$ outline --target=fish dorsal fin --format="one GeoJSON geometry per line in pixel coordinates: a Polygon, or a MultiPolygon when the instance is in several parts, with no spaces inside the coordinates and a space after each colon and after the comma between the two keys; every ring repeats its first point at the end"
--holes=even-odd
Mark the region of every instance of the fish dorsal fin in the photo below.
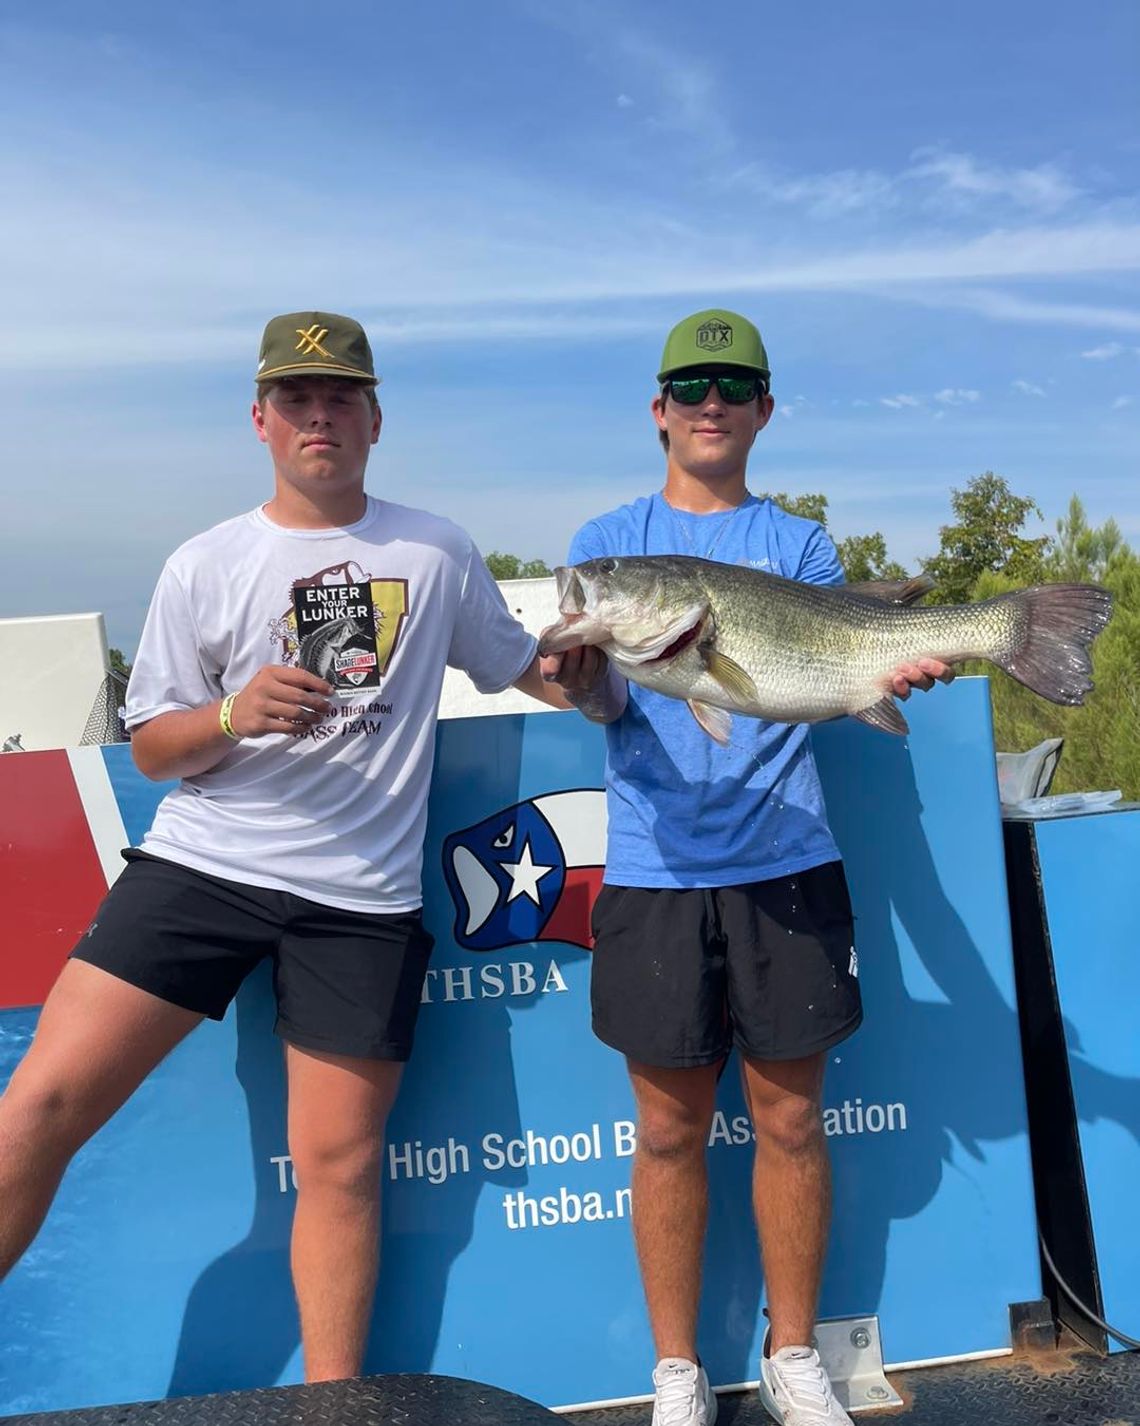
{"type": "Polygon", "coordinates": [[[707,671],[736,702],[742,704],[755,704],[758,699],[758,692],[750,675],[734,660],[725,654],[703,645],[700,652],[707,671]]]}
{"type": "Polygon", "coordinates": [[[627,641],[620,626],[611,630],[611,641],[620,648],[623,658],[630,663],[640,664],[656,660],[677,641],[697,628],[706,619],[708,612],[708,603],[703,601],[685,609],[659,631],[636,640],[627,641]]]}
{"type": "Polygon", "coordinates": [[[728,744],[731,727],[731,716],[726,710],[695,699],[688,699],[687,705],[697,722],[708,735],[722,747],[728,744]]]}
{"type": "Polygon", "coordinates": [[[883,580],[867,581],[838,586],[848,592],[876,599],[882,602],[904,605],[910,605],[934,589],[934,580],[925,574],[916,576],[900,581],[883,580]]]}
{"type": "Polygon", "coordinates": [[[888,693],[879,701],[851,715],[869,725],[891,733],[902,735],[909,731],[908,725],[892,696],[888,693]]]}

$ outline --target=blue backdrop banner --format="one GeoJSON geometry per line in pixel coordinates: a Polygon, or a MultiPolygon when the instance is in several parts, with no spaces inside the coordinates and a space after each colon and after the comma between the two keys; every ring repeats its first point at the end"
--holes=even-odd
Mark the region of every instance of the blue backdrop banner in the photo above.
{"type": "MultiPolygon", "coordinates": [[[[434,1371],[485,1380],[555,1406],[644,1394],[654,1360],[631,1243],[627,1184],[635,1129],[623,1061],[590,1036],[588,921],[604,852],[603,734],[576,716],[536,714],[441,723],[425,856],[425,917],[438,940],[424,994],[417,1045],[391,1125],[384,1167],[384,1257],[368,1370],[434,1371]]],[[[988,699],[984,680],[963,679],[907,706],[912,735],[899,740],[846,719],[814,733],[832,823],[849,867],[867,1019],[858,1035],[832,1052],[824,1104],[835,1177],[835,1216],[821,1315],[880,1314],[886,1359],[899,1363],[1007,1347],[1009,1303],[1041,1295],[988,699]]],[[[196,1030],[74,1162],[37,1244],[0,1289],[0,1414],[297,1382],[301,1367],[286,1248],[295,1191],[285,1138],[282,1068],[267,974],[254,974],[225,1021],[196,1030]]],[[[735,1065],[728,1066],[710,1144],[712,1212],[701,1330],[702,1353],[714,1383],[756,1379],[764,1291],[748,1200],[752,1140],[735,1065]]],[[[104,763],[128,840],[139,838],[162,791],[133,772],[127,748],[107,748],[104,763]]],[[[0,1083],[6,1081],[35,1030],[35,1007],[0,1010],[0,1083]]]]}

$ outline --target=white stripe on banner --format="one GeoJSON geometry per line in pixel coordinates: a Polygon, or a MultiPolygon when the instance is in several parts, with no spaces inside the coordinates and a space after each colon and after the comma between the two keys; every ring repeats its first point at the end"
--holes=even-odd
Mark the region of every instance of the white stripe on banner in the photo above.
{"type": "Polygon", "coordinates": [[[97,746],[68,748],[68,756],[78,793],[85,812],[92,837],[108,886],[114,882],[125,867],[119,852],[127,845],[127,836],[119,807],[112,788],[101,748],[97,746]]]}

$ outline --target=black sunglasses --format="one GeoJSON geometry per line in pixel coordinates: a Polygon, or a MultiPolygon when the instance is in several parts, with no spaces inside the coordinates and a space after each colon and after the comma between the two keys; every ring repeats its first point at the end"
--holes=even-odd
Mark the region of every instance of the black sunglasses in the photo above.
{"type": "Polygon", "coordinates": [[[695,405],[704,401],[714,381],[721,399],[728,405],[748,404],[767,391],[766,378],[758,373],[735,375],[724,373],[671,377],[664,383],[663,391],[681,405],[695,405]]]}

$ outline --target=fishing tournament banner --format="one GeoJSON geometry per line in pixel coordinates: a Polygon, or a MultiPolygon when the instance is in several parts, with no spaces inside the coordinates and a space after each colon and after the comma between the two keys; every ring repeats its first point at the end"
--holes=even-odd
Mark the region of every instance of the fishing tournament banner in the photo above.
{"type": "MultiPolygon", "coordinates": [[[[601,880],[604,847],[603,732],[575,715],[528,714],[441,722],[424,866],[425,917],[438,940],[423,995],[416,1050],[390,1123],[384,1164],[384,1261],[367,1371],[427,1371],[482,1380],[556,1406],[644,1394],[654,1358],[632,1249],[628,1184],[636,1131],[623,1060],[593,1039],[588,1023],[589,907],[601,880]]],[[[820,1315],[879,1314],[886,1361],[899,1363],[1008,1347],[1008,1304],[1041,1295],[992,743],[985,680],[962,679],[908,703],[911,736],[902,740],[844,719],[814,732],[828,804],[851,879],[866,1024],[830,1056],[824,1116],[834,1170],[834,1222],[820,1315]]],[[[204,1023],[75,1159],[35,1246],[0,1289],[0,1415],[298,1382],[301,1371],[287,1248],[295,1191],[285,1132],[282,1066],[267,972],[255,974],[222,1024],[204,1023]]],[[[119,866],[118,847],[139,840],[164,789],[144,781],[120,747],[0,757],[4,948],[0,968],[0,1085],[26,1050],[49,984],[119,866]]],[[[700,1342],[714,1384],[756,1380],[765,1299],[748,1199],[752,1141],[735,1063],[729,1063],[709,1141],[711,1211],[700,1342]]]]}

